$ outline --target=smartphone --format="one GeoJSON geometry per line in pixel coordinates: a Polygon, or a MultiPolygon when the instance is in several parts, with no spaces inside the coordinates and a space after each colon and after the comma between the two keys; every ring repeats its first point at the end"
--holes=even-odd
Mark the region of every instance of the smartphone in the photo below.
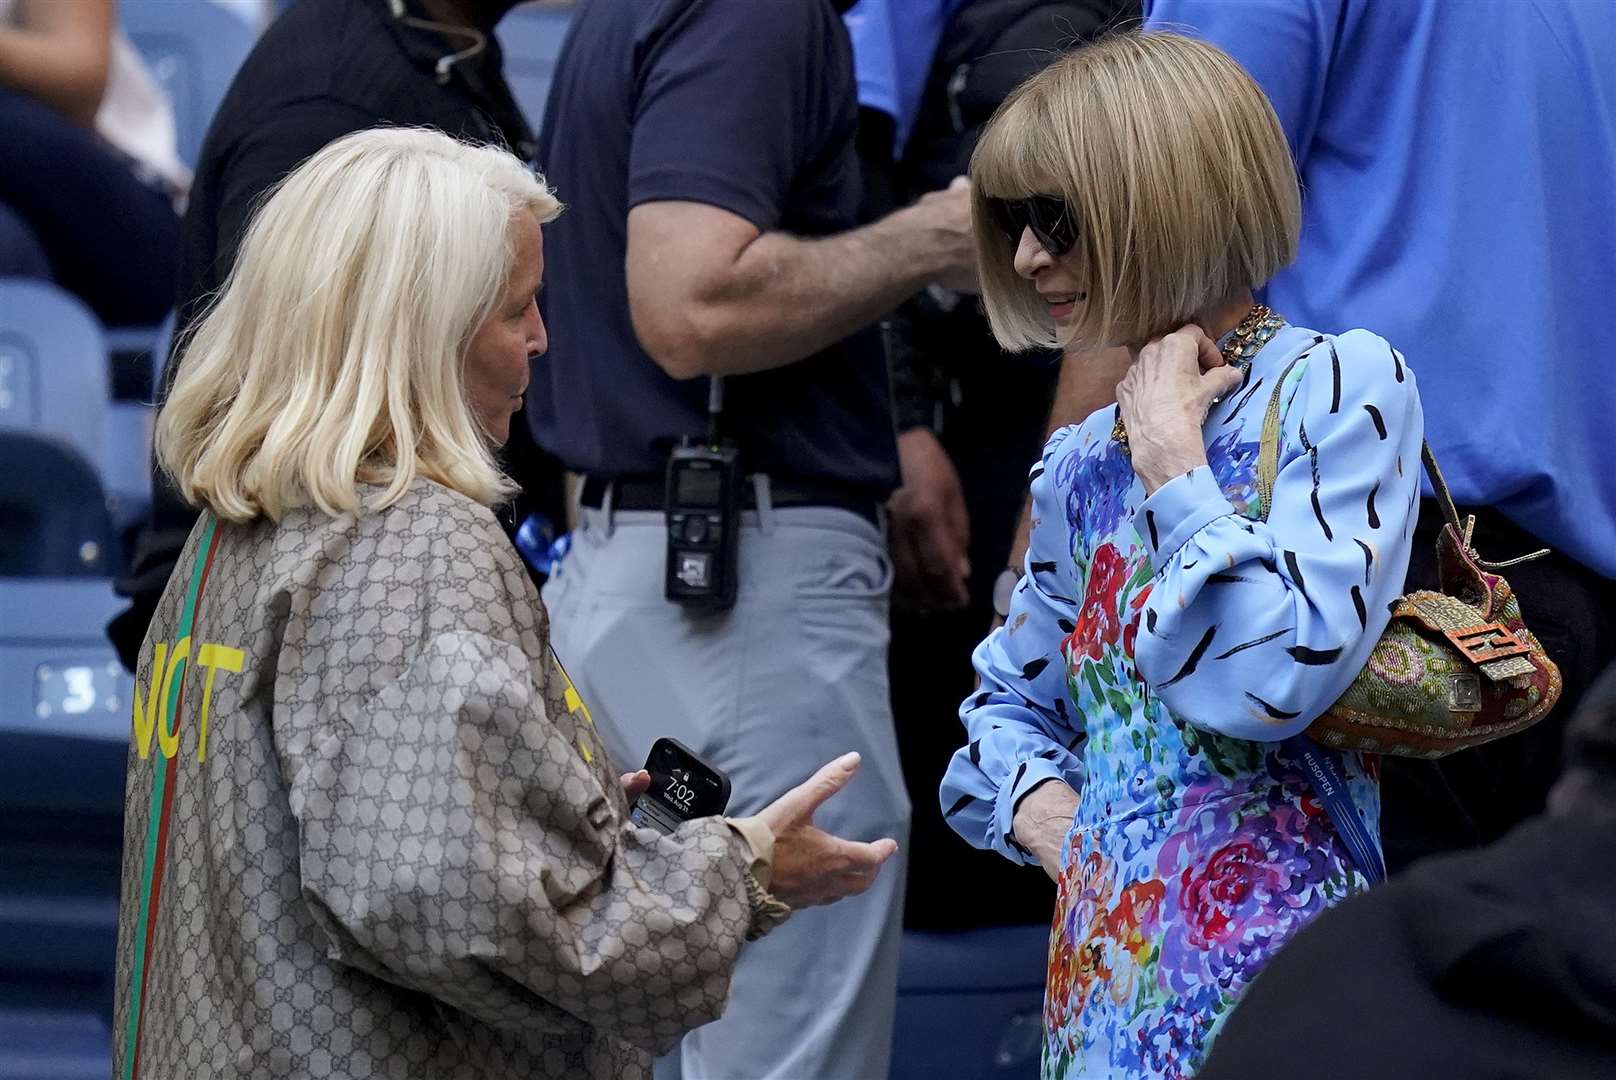
{"type": "Polygon", "coordinates": [[[651,787],[637,798],[631,810],[630,819],[636,824],[653,828],[665,834],[673,833],[684,821],[722,814],[729,800],[731,787],[728,777],[719,770],[703,761],[691,750],[674,739],[663,737],[653,744],[644,767],[651,776],[651,787]]]}

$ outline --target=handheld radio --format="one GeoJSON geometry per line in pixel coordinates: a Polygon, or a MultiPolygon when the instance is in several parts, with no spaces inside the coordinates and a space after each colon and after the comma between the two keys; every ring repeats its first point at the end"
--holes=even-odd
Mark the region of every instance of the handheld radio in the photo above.
{"type": "Polygon", "coordinates": [[[736,603],[738,540],[743,477],[737,447],[721,438],[722,378],[714,376],[711,381],[709,395],[709,427],[705,441],[687,439],[671,453],[666,470],[665,508],[667,532],[665,599],[696,611],[713,612],[728,610],[736,603]]]}

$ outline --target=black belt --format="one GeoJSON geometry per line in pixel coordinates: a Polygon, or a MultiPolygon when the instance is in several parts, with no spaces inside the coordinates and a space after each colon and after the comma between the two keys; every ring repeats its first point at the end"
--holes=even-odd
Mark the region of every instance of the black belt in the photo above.
{"type": "MultiPolygon", "coordinates": [[[[880,528],[879,501],[867,495],[861,495],[845,487],[826,483],[779,480],[771,477],[769,481],[770,503],[775,508],[826,507],[850,511],[880,528]]],[[[612,508],[624,511],[665,510],[666,489],[664,480],[632,479],[613,480],[600,477],[586,477],[580,495],[580,505],[593,509],[602,508],[608,487],[612,489],[612,508]]],[[[742,506],[747,509],[757,509],[756,487],[748,477],[742,488],[742,506]]]]}

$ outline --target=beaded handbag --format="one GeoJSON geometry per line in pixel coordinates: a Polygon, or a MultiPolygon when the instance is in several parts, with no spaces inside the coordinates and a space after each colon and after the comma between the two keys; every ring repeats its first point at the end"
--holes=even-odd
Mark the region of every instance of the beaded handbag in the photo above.
{"type": "MultiPolygon", "coordinates": [[[[1433,759],[1513,734],[1539,721],[1556,704],[1562,689],[1561,674],[1524,623],[1516,595],[1497,570],[1546,554],[1541,552],[1504,563],[1486,563],[1471,546],[1474,516],[1460,517],[1430,448],[1422,443],[1422,460],[1446,520],[1437,544],[1440,591],[1420,590],[1403,595],[1392,609],[1392,618],[1364,667],[1343,695],[1305,731],[1312,740],[1331,749],[1433,759]]],[[[1265,520],[1278,470],[1281,377],[1265,414],[1257,467],[1257,483],[1265,520]]]]}

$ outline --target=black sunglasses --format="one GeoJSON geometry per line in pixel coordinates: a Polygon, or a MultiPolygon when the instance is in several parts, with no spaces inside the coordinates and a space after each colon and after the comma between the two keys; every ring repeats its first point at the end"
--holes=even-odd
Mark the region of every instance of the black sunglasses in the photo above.
{"type": "Polygon", "coordinates": [[[1063,198],[1046,194],[1017,199],[990,198],[986,201],[996,223],[1013,244],[1019,244],[1023,230],[1029,228],[1046,252],[1056,258],[1064,257],[1075,247],[1078,239],[1078,228],[1076,216],[1063,198]]]}

